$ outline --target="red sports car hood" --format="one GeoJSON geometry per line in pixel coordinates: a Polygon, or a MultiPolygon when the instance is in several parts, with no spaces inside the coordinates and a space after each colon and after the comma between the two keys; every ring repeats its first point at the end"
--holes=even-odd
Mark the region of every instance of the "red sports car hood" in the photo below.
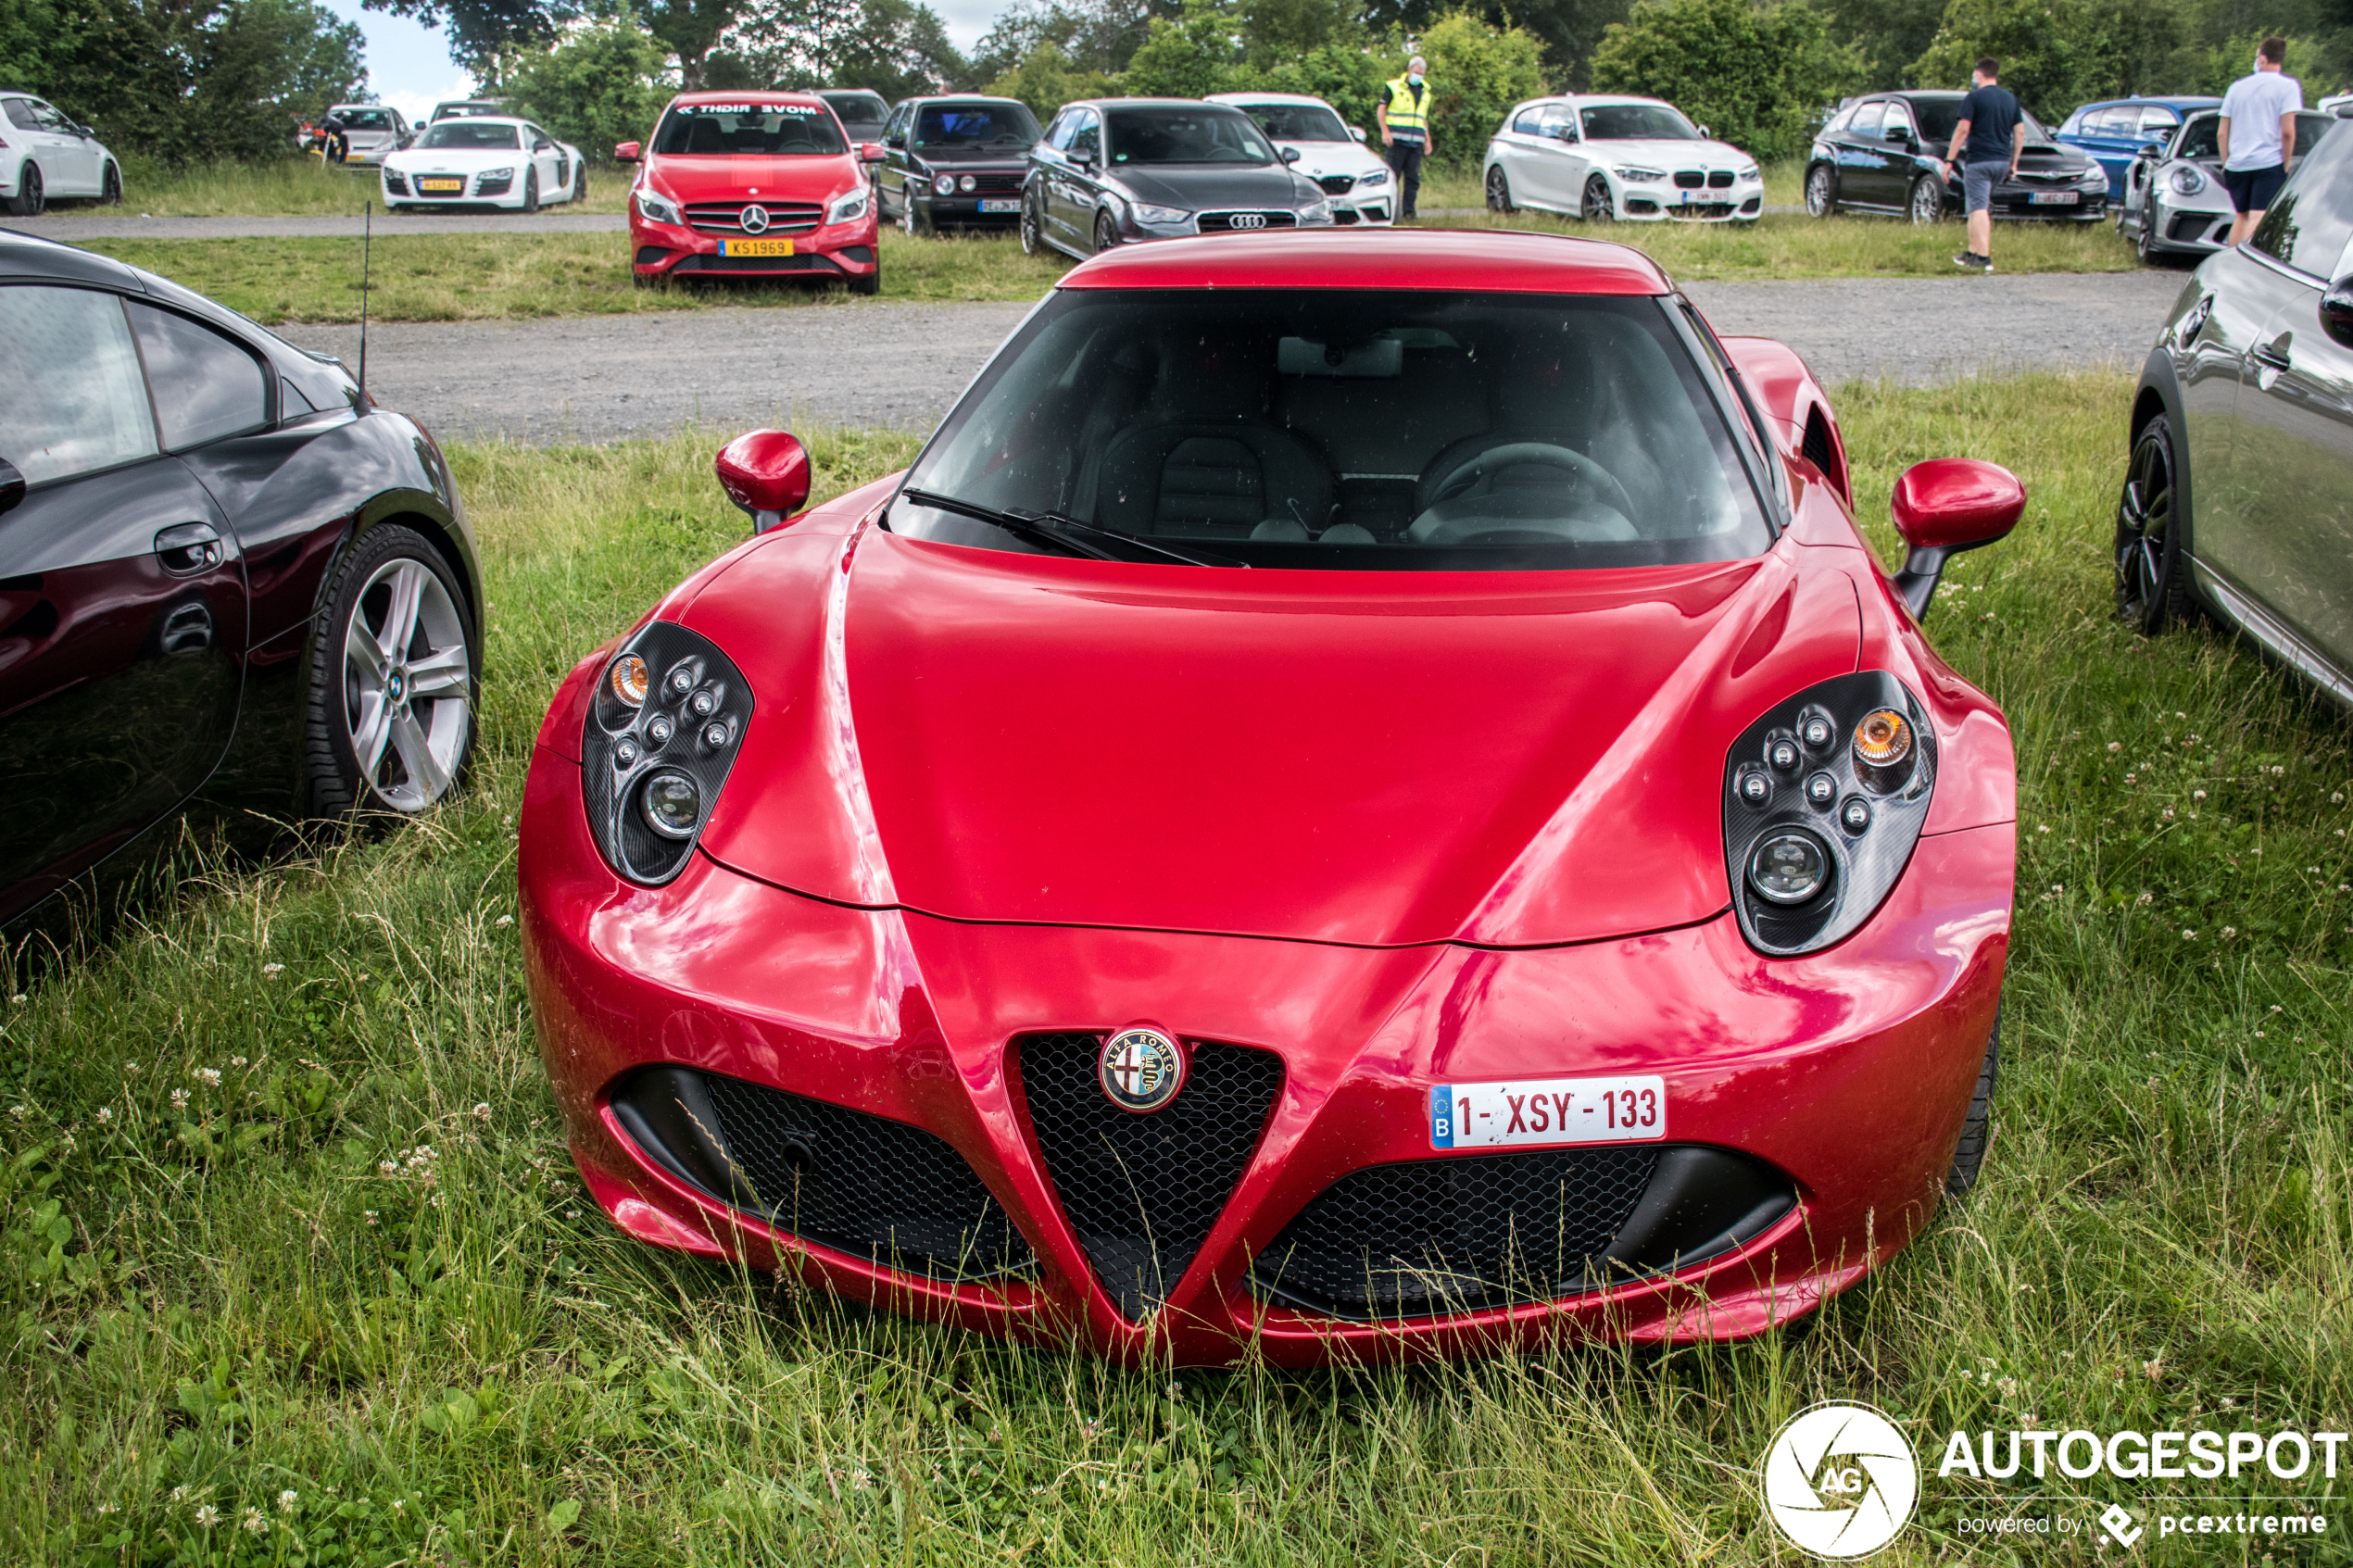
{"type": "Polygon", "coordinates": [[[850,903],[893,903],[955,919],[1170,929],[1379,945],[1457,939],[1502,945],[1562,943],[1658,929],[1707,918],[1729,903],[1718,821],[1726,746],[1762,709],[1806,684],[1856,668],[1860,613],[1844,553],[1784,543],[1758,559],[1705,566],[1560,573],[1340,573],[1202,570],[1063,559],[935,545],[867,529],[855,537],[786,539],[746,555],[685,617],[742,663],[760,708],[702,843],[715,859],[774,883],[850,903]]]}
{"type": "Polygon", "coordinates": [[[682,202],[748,197],[793,201],[822,202],[857,187],[865,178],[853,154],[795,157],[657,155],[648,159],[648,177],[657,189],[682,202]]]}

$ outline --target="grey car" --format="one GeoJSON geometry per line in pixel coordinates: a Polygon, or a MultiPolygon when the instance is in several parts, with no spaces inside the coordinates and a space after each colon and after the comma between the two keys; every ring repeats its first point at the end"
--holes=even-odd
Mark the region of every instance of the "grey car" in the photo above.
{"type": "Polygon", "coordinates": [[[1292,169],[1298,149],[1278,153],[1250,116],[1228,105],[1174,99],[1086,100],[1064,106],[1030,154],[1018,225],[1024,250],[1035,255],[1049,247],[1081,259],[1124,243],[1208,233],[1332,225],[1332,210],[1323,188],[1292,169]]]}
{"type": "Polygon", "coordinates": [[[2208,256],[2182,294],[2144,367],[2131,420],[2132,447],[2114,532],[2118,611],[2147,633],[2204,613],[2242,632],[2339,701],[2353,708],[2353,130],[2337,123],[2303,157],[2247,244],[2208,256]]]}
{"type": "MultiPolygon", "coordinates": [[[[2226,243],[2234,211],[2221,182],[2221,160],[2218,149],[2220,115],[2211,111],[2191,115],[2166,141],[2144,147],[2128,166],[2117,214],[2118,231],[2134,241],[2143,260],[2160,254],[2209,254],[2226,243]]],[[[2335,121],[2334,116],[2305,110],[2296,116],[2297,149],[2310,150],[2335,121]]]]}

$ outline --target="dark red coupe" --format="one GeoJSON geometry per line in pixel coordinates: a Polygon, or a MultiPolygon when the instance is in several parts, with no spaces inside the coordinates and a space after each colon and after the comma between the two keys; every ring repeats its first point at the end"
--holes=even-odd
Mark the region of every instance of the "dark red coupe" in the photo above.
{"type": "Polygon", "coordinates": [[[2002,713],[1937,658],[1918,626],[1946,556],[2007,533],[2024,497],[2003,470],[1944,459],[1907,471],[1894,499],[1911,558],[1891,580],[1859,537],[1837,424],[1806,367],[1776,343],[1720,339],[1650,261],[1627,248],[1531,233],[1228,235],[1115,250],[1073,270],[1005,345],[909,470],[806,512],[807,457],[789,435],[759,432],[722,452],[720,476],[758,528],[566,680],[537,739],[521,830],[526,950],[543,1049],[589,1190],[620,1226],[651,1243],[791,1272],[858,1299],[1012,1336],[1186,1364],[1474,1352],[1560,1331],[1645,1340],[1751,1336],[1809,1312],[1913,1237],[1982,1160],[2014,877],[2014,751],[2002,713]]]}

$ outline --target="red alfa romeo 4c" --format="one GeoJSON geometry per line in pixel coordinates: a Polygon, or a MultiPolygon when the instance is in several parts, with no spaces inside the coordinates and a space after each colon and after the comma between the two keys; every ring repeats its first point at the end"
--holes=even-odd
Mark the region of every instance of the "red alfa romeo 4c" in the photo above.
{"type": "Polygon", "coordinates": [[[2005,470],[1955,458],[1912,468],[1894,496],[1909,558],[1891,579],[1857,534],[1843,449],[1828,401],[1795,354],[1767,340],[1721,339],[1648,259],[1618,246],[1534,234],[1401,232],[1211,237],[1113,251],[1075,270],[1004,345],[908,470],[806,511],[807,455],[781,432],[731,443],[719,475],[758,530],[573,671],[537,738],[521,831],[526,955],[544,1054],[587,1186],[615,1223],[649,1243],[790,1271],[849,1297],[1006,1335],[1186,1364],[1477,1352],[1557,1332],[1650,1340],[1752,1336],[1813,1310],[1910,1239],[1982,1160],[2014,878],[2014,749],[1998,709],[1938,659],[1919,628],[1944,558],[2013,527],[2024,495],[2005,470]]]}

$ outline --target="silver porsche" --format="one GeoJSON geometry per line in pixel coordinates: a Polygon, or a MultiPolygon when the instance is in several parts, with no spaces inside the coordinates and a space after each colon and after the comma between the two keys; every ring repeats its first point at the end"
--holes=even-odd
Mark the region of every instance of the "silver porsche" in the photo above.
{"type": "MultiPolygon", "coordinates": [[[[2207,254],[2221,248],[2227,240],[2233,213],[2231,199],[2221,182],[2221,160],[2218,149],[2220,115],[2210,110],[2188,116],[2168,140],[2145,145],[2128,167],[2116,220],[2119,232],[2133,238],[2144,261],[2158,254],[2207,254]]],[[[2335,120],[2330,114],[2309,110],[2297,114],[2296,145],[2298,155],[2311,150],[2335,120]]]]}

